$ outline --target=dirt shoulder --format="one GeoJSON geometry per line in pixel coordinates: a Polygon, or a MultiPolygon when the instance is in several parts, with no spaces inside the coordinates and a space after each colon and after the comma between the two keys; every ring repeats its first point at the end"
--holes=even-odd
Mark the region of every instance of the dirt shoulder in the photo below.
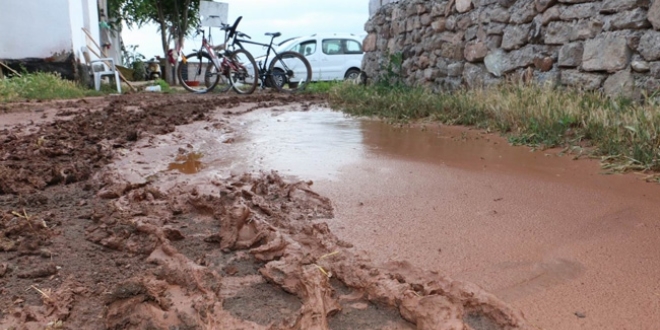
{"type": "Polygon", "coordinates": [[[136,95],[100,99],[3,106],[6,112],[29,114],[40,108],[54,115],[39,122],[21,122],[0,128],[0,295],[0,327],[20,329],[167,329],[175,327],[187,329],[528,329],[522,314],[476,286],[452,280],[441,274],[421,271],[402,261],[376,266],[367,255],[356,252],[351,243],[339,240],[322,220],[334,217],[331,201],[313,191],[309,182],[288,182],[275,173],[246,173],[208,181],[214,189],[199,190],[195,185],[181,184],[161,190],[157,177],[135,184],[108,165],[127,153],[139,153],[135,142],[159,135],[174,134],[176,126],[203,120],[218,128],[229,121],[211,120],[210,114],[232,116],[262,107],[300,104],[302,108],[325,101],[312,95],[291,96],[264,94],[246,97],[205,95],[136,95]]]}

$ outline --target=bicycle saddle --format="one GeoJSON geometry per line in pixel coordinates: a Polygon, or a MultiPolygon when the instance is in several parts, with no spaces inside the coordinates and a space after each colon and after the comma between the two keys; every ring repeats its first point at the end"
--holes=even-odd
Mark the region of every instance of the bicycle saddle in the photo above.
{"type": "Polygon", "coordinates": [[[266,36],[273,36],[275,38],[281,36],[281,33],[280,32],[277,32],[273,33],[265,33],[266,36]]]}

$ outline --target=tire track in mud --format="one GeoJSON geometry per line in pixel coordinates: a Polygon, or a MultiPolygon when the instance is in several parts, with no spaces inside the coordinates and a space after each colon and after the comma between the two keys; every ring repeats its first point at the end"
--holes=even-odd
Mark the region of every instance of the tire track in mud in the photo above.
{"type": "Polygon", "coordinates": [[[275,173],[247,174],[214,181],[218,193],[200,194],[194,187],[180,186],[162,192],[150,183],[138,186],[123,185],[103,166],[111,162],[119,150],[130,149],[134,141],[149,135],[172,133],[174,126],[207,119],[209,111],[222,110],[229,116],[238,105],[249,103],[254,108],[298,102],[318,103],[324,100],[314,96],[283,96],[271,94],[241,97],[183,95],[161,96],[132,95],[97,103],[100,109],[82,109],[71,119],[42,124],[34,134],[11,130],[0,131],[0,248],[0,293],[9,298],[0,303],[0,327],[100,328],[107,329],[235,329],[413,329],[528,329],[523,316],[477,286],[452,280],[437,273],[420,271],[401,261],[379,266],[331,233],[325,223],[313,220],[332,218],[331,201],[315,193],[307,182],[286,182],[275,173]]]}

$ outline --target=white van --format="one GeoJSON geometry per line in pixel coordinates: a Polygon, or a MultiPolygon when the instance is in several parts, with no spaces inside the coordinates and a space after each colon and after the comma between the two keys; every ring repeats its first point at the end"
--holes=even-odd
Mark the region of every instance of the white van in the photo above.
{"type": "Polygon", "coordinates": [[[316,34],[306,37],[299,37],[284,41],[277,49],[278,54],[284,51],[295,51],[305,55],[312,67],[312,81],[327,81],[347,79],[354,79],[358,77],[361,71],[361,66],[363,55],[362,43],[363,37],[352,34],[316,34]]]}

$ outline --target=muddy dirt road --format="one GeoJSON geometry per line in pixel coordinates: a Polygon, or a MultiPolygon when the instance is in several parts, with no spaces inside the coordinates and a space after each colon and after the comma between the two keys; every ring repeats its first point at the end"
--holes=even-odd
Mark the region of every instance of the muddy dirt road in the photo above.
{"type": "MultiPolygon", "coordinates": [[[[324,100],[311,96],[283,96],[264,94],[248,97],[181,95],[139,95],[41,103],[7,104],[0,106],[0,321],[1,329],[536,329],[519,310],[473,284],[454,280],[438,269],[426,271],[403,259],[375,257],[356,248],[364,239],[350,241],[336,236],[330,228],[338,225],[332,200],[318,193],[302,172],[271,172],[265,156],[250,156],[269,142],[249,139],[247,134],[264,112],[274,118],[286,113],[306,113],[324,100]]],[[[350,165],[316,155],[319,170],[334,171],[333,164],[350,165]]],[[[300,148],[293,156],[311,155],[300,148]]],[[[299,136],[302,131],[288,130],[289,136],[299,136]]]]}

